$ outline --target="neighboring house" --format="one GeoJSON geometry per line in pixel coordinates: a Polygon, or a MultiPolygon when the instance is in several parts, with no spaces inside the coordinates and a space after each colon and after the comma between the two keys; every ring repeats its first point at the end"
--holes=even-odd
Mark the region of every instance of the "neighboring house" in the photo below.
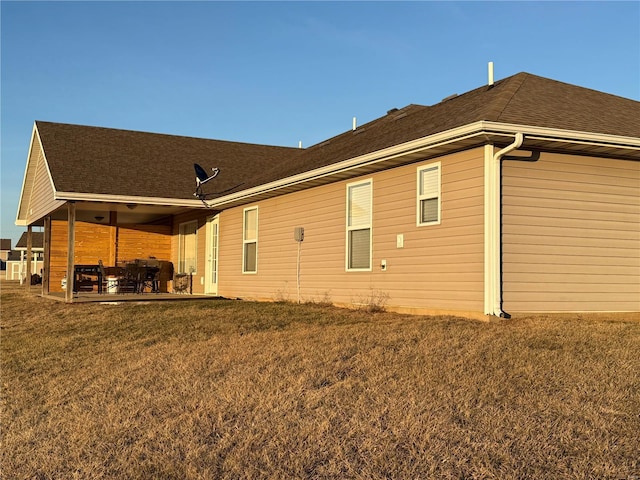
{"type": "Polygon", "coordinates": [[[453,313],[475,316],[536,312],[589,311],[640,311],[640,102],[524,73],[520,73],[429,106],[410,105],[306,149],[296,149],[35,121],[16,223],[20,225],[44,225],[49,247],[45,249],[44,291],[58,291],[69,264],[98,262],[113,265],[124,260],[151,256],[173,262],[176,273],[191,273],[194,292],[235,298],[325,301],[347,305],[384,301],[387,308],[399,311],[453,313]],[[193,164],[220,168],[220,174],[205,186],[205,191],[224,192],[203,203],[196,198],[193,164]]]}
{"type": "Polygon", "coordinates": [[[11,239],[0,239],[0,260],[3,261],[7,261],[9,254],[11,250],[11,239]]]}
{"type": "MultiPolygon", "coordinates": [[[[24,281],[27,277],[27,273],[28,269],[27,264],[27,232],[24,232],[18,241],[15,249],[11,251],[6,266],[6,280],[19,280],[24,281]]],[[[31,273],[41,275],[44,264],[44,253],[43,242],[44,236],[43,232],[32,232],[31,262],[31,273]]]]}
{"type": "Polygon", "coordinates": [[[11,251],[11,239],[0,239],[0,270],[6,270],[6,262],[8,258],[11,251]]]}

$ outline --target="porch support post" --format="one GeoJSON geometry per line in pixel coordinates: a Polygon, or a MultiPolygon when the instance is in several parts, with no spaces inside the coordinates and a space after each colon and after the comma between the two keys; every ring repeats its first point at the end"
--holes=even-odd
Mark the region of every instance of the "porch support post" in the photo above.
{"type": "Polygon", "coordinates": [[[31,280],[33,264],[32,263],[33,250],[32,245],[32,227],[30,224],[27,228],[27,239],[26,262],[26,285],[28,291],[31,287],[31,280]]]}
{"type": "Polygon", "coordinates": [[[50,251],[51,229],[51,217],[47,216],[44,220],[43,249],[42,281],[42,294],[47,295],[50,291],[50,277],[50,251]]]}
{"type": "Polygon", "coordinates": [[[111,211],[109,215],[109,252],[108,265],[115,266],[117,261],[117,244],[118,238],[117,215],[117,211],[111,211]]]}
{"type": "Polygon", "coordinates": [[[76,211],[76,206],[74,202],[67,202],[68,224],[68,232],[67,259],[65,300],[68,304],[73,302],[74,281],[75,277],[74,262],[75,227],[76,211]]]}
{"type": "Polygon", "coordinates": [[[20,250],[19,274],[19,279],[20,285],[24,285],[24,280],[25,260],[25,254],[24,250],[20,250]]]}

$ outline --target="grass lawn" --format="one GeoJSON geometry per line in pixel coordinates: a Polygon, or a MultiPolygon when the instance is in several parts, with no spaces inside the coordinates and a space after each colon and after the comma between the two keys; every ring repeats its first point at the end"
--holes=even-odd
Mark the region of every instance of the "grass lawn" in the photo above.
{"type": "Polygon", "coordinates": [[[484,323],[449,317],[427,317],[352,311],[325,306],[231,301],[164,302],[140,304],[66,304],[45,300],[4,282],[1,296],[1,479],[147,478],[162,479],[311,479],[315,478],[356,479],[636,479],[640,474],[640,322],[637,315],[538,315],[484,323]]]}

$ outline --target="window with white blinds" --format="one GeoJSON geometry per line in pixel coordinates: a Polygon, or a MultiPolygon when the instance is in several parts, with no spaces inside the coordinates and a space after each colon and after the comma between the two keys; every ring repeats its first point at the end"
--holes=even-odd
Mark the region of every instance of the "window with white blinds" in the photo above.
{"type": "Polygon", "coordinates": [[[243,273],[257,273],[257,241],[258,219],[258,207],[253,207],[244,209],[243,232],[243,273]]]}
{"type": "Polygon", "coordinates": [[[417,225],[419,226],[439,224],[441,211],[441,185],[440,162],[417,168],[417,225]]]}
{"type": "Polygon", "coordinates": [[[178,273],[195,273],[197,265],[197,221],[184,223],[179,225],[179,241],[178,264],[178,273]]]}
{"type": "Polygon", "coordinates": [[[347,232],[346,266],[347,270],[371,270],[371,234],[372,212],[372,181],[369,180],[364,182],[351,184],[347,184],[347,216],[346,220],[347,232]]]}

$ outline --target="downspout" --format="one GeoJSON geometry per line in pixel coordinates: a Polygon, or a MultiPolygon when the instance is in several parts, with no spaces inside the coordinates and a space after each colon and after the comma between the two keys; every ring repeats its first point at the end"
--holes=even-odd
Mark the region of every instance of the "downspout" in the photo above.
{"type": "MultiPolygon", "coordinates": [[[[524,134],[519,132],[515,134],[513,143],[493,154],[485,176],[486,188],[485,203],[487,207],[484,213],[487,217],[485,234],[486,240],[486,268],[489,274],[484,277],[487,284],[486,313],[504,318],[510,318],[510,315],[502,310],[502,189],[502,174],[501,170],[503,157],[510,152],[519,148],[524,140],[524,134]]],[[[493,145],[488,146],[493,152],[493,145]]]]}

